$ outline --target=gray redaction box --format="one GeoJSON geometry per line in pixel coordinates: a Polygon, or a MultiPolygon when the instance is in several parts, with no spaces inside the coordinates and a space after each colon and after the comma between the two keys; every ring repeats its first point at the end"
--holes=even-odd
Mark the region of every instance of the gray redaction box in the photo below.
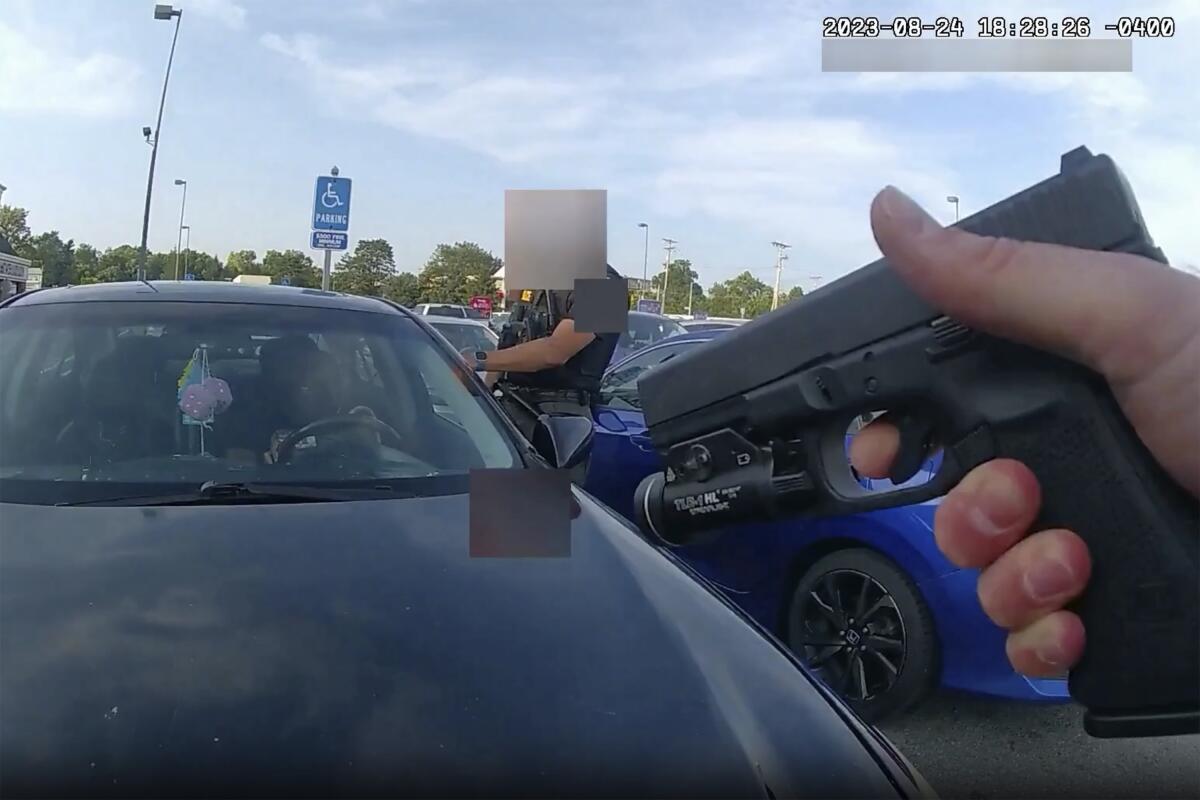
{"type": "Polygon", "coordinates": [[[571,504],[570,475],[566,470],[543,469],[472,469],[469,474],[469,555],[473,558],[565,558],[571,556],[571,504]],[[512,513],[519,500],[520,514],[512,513]]]}
{"type": "Polygon", "coordinates": [[[577,279],[575,283],[575,295],[573,312],[575,331],[589,333],[621,333],[626,331],[629,300],[627,279],[608,278],[606,279],[577,279]]]}
{"type": "Polygon", "coordinates": [[[505,190],[505,281],[510,289],[542,289],[556,291],[574,290],[576,279],[605,279],[607,259],[607,190],[505,190]]]}

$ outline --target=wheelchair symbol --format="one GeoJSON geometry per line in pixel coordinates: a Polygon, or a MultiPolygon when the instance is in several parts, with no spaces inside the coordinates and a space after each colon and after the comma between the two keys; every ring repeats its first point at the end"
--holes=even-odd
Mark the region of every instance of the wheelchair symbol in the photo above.
{"type": "Polygon", "coordinates": [[[330,182],[321,197],[321,203],[323,207],[332,209],[344,205],[342,199],[334,191],[332,182],[330,182]]]}

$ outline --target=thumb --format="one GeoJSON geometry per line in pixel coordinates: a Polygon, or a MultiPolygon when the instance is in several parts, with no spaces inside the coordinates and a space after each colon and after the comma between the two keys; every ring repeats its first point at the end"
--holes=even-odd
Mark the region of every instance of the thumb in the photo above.
{"type": "Polygon", "coordinates": [[[1061,355],[1086,364],[1115,383],[1130,382],[1183,346],[1196,332],[1194,313],[1200,298],[1200,279],[1140,256],[981,236],[942,226],[906,195],[890,185],[878,194],[870,207],[874,237],[891,266],[928,302],[968,326],[1061,355]]]}

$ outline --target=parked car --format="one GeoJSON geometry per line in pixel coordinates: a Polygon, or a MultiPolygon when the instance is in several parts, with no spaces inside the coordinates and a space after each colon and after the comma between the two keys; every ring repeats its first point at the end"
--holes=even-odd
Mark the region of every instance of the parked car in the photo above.
{"type": "Polygon", "coordinates": [[[438,303],[425,303],[416,305],[414,310],[417,314],[424,315],[442,317],[486,321],[487,317],[480,311],[470,306],[438,303]]]}
{"type": "Polygon", "coordinates": [[[686,329],[676,321],[661,315],[637,311],[629,311],[627,317],[627,329],[620,337],[609,364],[615,364],[623,360],[629,355],[664,339],[686,333],[686,329]]]}
{"type": "Polygon", "coordinates": [[[709,332],[713,333],[731,330],[738,327],[743,323],[706,320],[681,320],[680,325],[689,333],[709,332]]]}
{"type": "MultiPolygon", "coordinates": [[[[867,719],[877,721],[916,705],[935,686],[1022,700],[1064,702],[1069,698],[1065,679],[1035,680],[1018,675],[1007,662],[1003,634],[983,613],[976,594],[977,571],[957,568],[940,555],[931,531],[938,499],[927,503],[832,519],[798,519],[733,527],[709,542],[671,549],[724,590],[730,599],[783,641],[867,719]],[[864,621],[878,627],[865,637],[863,658],[843,646],[842,634],[860,636],[864,621]]],[[[596,436],[586,489],[630,520],[634,490],[644,477],[664,467],[648,436],[637,390],[637,379],[658,364],[710,340],[712,333],[689,333],[649,346],[609,369],[602,381],[600,405],[595,409],[596,436]]],[[[930,480],[941,461],[938,454],[911,482],[930,480]]],[[[894,487],[888,482],[859,478],[865,488],[882,491],[894,487]]]]}
{"type": "Polygon", "coordinates": [[[477,351],[491,351],[496,349],[498,344],[498,336],[485,322],[450,317],[430,316],[426,321],[453,346],[457,353],[467,348],[477,351]]]}
{"type": "Polygon", "coordinates": [[[503,327],[509,320],[511,316],[511,312],[503,311],[501,312],[493,312],[488,319],[489,326],[499,335],[503,327]]]}
{"type": "Polygon", "coordinates": [[[0,796],[564,796],[915,797],[933,792],[887,741],[809,673],[792,654],[683,561],[647,543],[633,527],[577,488],[558,506],[526,503],[533,492],[552,492],[548,469],[573,465],[594,436],[588,419],[546,418],[534,446],[523,439],[479,381],[461,381],[454,349],[421,318],[383,299],[206,282],[85,285],[29,292],[0,304],[0,493],[0,796]],[[569,556],[507,558],[473,549],[480,536],[496,547],[495,514],[477,515],[476,479],[490,474],[512,482],[510,514],[546,512],[537,530],[569,548],[569,556]],[[439,415],[426,387],[435,389],[455,420],[439,415]],[[270,440],[275,458],[259,458],[270,440]]]}

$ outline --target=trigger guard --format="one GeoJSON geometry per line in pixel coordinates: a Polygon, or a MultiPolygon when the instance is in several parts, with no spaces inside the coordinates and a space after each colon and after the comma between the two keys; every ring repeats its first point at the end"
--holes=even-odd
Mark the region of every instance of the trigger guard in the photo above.
{"type": "Polygon", "coordinates": [[[900,436],[900,442],[897,454],[890,468],[888,478],[894,485],[900,485],[910,480],[918,471],[927,458],[932,446],[932,435],[934,431],[934,424],[928,417],[902,412],[894,417],[888,414],[889,422],[897,428],[900,436]]]}

